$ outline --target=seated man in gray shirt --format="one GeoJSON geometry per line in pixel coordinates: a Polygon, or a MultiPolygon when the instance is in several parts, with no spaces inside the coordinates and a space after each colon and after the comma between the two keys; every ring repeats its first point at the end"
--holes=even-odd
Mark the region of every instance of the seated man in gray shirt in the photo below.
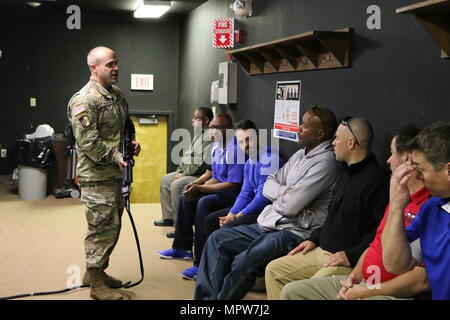
{"type": "Polygon", "coordinates": [[[266,266],[270,261],[286,254],[310,235],[313,229],[321,226],[326,218],[339,168],[334,156],[331,141],[337,127],[336,117],[329,109],[314,107],[304,114],[302,123],[299,128],[299,141],[306,147],[294,154],[284,166],[269,177],[264,185],[263,195],[273,203],[264,208],[255,224],[220,229],[212,233],[206,242],[199,268],[195,290],[195,299],[242,299],[254,284],[256,278],[263,275],[266,266]]]}
{"type": "MultiPolygon", "coordinates": [[[[160,194],[162,214],[162,220],[158,220],[154,222],[154,226],[172,226],[176,225],[176,220],[181,192],[183,191],[184,186],[195,181],[206,172],[207,165],[203,159],[209,159],[208,155],[210,143],[209,139],[205,139],[201,133],[208,128],[210,122],[213,118],[213,114],[210,108],[201,107],[194,110],[192,121],[192,125],[194,129],[194,136],[188,150],[184,153],[180,163],[175,172],[168,173],[162,177],[160,187],[160,194]],[[199,126],[202,130],[198,130],[199,126]]],[[[173,238],[173,232],[169,232],[167,236],[173,238]]],[[[205,182],[210,177],[205,177],[205,182]]]]}

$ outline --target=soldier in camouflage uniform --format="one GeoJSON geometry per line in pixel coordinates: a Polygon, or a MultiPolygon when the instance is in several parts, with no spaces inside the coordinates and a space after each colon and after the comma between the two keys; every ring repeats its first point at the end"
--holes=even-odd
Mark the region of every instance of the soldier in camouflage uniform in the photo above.
{"type": "MultiPolygon", "coordinates": [[[[91,73],[90,81],[78,92],[69,101],[67,113],[73,128],[78,156],[77,173],[81,189],[81,199],[86,207],[86,217],[88,225],[88,231],[85,240],[86,266],[87,271],[83,280],[83,284],[91,286],[90,296],[95,299],[106,300],[118,300],[123,298],[120,292],[110,287],[120,286],[122,282],[107,275],[104,271],[108,266],[109,257],[117,242],[121,227],[121,219],[124,207],[124,203],[121,193],[121,167],[126,166],[119,149],[124,127],[128,114],[128,106],[120,89],[113,85],[118,80],[118,61],[114,51],[104,47],[98,47],[91,50],[88,56],[88,63],[91,73]]],[[[135,148],[135,156],[140,152],[139,142],[132,141],[135,148]]]]}

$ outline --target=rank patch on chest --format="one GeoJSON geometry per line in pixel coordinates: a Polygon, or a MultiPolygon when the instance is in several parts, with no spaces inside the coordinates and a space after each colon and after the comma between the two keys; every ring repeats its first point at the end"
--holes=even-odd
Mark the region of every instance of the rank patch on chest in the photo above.
{"type": "Polygon", "coordinates": [[[85,128],[89,126],[90,124],[89,119],[87,115],[83,115],[83,116],[79,118],[80,123],[83,128],[85,128]]]}
{"type": "Polygon", "coordinates": [[[73,115],[75,116],[85,111],[86,111],[86,110],[85,106],[81,105],[74,107],[72,113],[73,111],[73,115]]]}

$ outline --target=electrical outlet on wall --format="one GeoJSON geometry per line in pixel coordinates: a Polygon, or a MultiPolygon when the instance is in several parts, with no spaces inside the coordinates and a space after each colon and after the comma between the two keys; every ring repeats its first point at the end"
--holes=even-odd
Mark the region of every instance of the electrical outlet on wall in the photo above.
{"type": "Polygon", "coordinates": [[[30,98],[30,107],[36,107],[36,98],[30,98]]]}
{"type": "Polygon", "coordinates": [[[0,157],[2,158],[6,158],[7,156],[7,149],[1,149],[1,152],[0,157]]]}

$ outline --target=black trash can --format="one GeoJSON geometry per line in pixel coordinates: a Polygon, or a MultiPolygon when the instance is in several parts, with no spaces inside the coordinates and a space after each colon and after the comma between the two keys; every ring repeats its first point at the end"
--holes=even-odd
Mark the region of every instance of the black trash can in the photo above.
{"type": "Polygon", "coordinates": [[[21,139],[16,141],[15,150],[15,158],[17,162],[19,181],[19,198],[23,200],[39,200],[45,198],[47,195],[47,168],[54,166],[56,162],[52,145],[50,139],[21,139]]]}

